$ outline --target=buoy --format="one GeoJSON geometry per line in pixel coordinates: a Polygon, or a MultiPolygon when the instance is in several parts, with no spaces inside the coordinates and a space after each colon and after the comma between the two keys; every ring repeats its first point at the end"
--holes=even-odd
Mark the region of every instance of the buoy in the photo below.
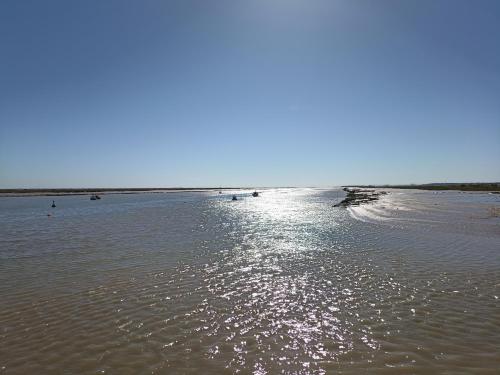
{"type": "Polygon", "coordinates": [[[53,202],[51,206],[53,208],[55,208],[56,207],[54,199],[53,202]]]}

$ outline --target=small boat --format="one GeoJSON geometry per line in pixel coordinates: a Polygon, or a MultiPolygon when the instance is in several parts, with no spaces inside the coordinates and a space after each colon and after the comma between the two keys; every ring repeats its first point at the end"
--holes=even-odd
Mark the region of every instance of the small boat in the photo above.
{"type": "Polygon", "coordinates": [[[238,200],[237,196],[235,195],[232,196],[232,201],[234,201],[238,200]]]}
{"type": "Polygon", "coordinates": [[[97,199],[96,195],[91,195],[90,200],[97,200],[97,199]]]}
{"type": "Polygon", "coordinates": [[[102,198],[100,196],[96,194],[95,196],[97,200],[100,200],[102,198]]]}
{"type": "Polygon", "coordinates": [[[55,208],[56,207],[54,199],[51,206],[53,208],[55,208]]]}
{"type": "Polygon", "coordinates": [[[255,190],[252,194],[253,197],[258,197],[259,195],[260,194],[256,191],[255,190]]]}

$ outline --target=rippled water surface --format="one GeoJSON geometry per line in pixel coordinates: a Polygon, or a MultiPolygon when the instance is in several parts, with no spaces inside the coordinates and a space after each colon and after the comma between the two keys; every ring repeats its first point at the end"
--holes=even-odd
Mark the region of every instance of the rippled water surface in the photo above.
{"type": "Polygon", "coordinates": [[[285,374],[363,373],[412,374],[499,374],[500,362],[500,221],[491,209],[500,207],[500,195],[481,193],[403,191],[393,190],[374,205],[347,209],[331,207],[344,195],[337,190],[299,189],[269,189],[256,198],[240,191],[241,199],[232,203],[230,195],[210,193],[185,193],[106,195],[99,201],[91,201],[85,196],[56,197],[57,208],[50,208],[52,197],[0,198],[0,373],[11,374],[222,374],[226,373],[285,374]]]}

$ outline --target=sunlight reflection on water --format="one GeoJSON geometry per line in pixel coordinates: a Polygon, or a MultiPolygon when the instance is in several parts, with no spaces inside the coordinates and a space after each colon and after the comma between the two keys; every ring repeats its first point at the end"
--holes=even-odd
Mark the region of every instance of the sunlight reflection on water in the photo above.
{"type": "MultiPolygon", "coordinates": [[[[177,194],[122,196],[106,196],[98,206],[72,196],[62,200],[52,219],[41,221],[43,198],[2,200],[1,297],[1,365],[12,374],[61,372],[96,373],[224,373],[328,373],[336,370],[354,374],[367,368],[381,374],[396,368],[423,373],[481,368],[494,370],[498,362],[500,263],[498,252],[499,221],[464,218],[470,230],[460,233],[461,224],[450,196],[437,197],[441,209],[432,214],[433,197],[411,193],[391,194],[383,204],[395,211],[398,205],[404,214],[381,211],[392,220],[377,220],[377,215],[363,216],[363,221],[354,219],[348,210],[331,207],[339,195],[336,191],[315,189],[274,189],[263,191],[258,199],[241,192],[239,201],[230,201],[231,194],[177,194]]],[[[471,216],[486,201],[472,203],[461,218],[471,216]]]]}

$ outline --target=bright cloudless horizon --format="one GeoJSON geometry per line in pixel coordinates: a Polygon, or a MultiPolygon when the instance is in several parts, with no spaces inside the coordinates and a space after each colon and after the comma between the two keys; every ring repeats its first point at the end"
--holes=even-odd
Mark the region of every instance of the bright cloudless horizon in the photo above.
{"type": "Polygon", "coordinates": [[[392,184],[446,182],[500,182],[500,2],[494,0],[378,1],[357,0],[151,1],[32,1],[5,0],[0,3],[0,188],[116,187],[333,186],[348,184],[392,184]]]}

